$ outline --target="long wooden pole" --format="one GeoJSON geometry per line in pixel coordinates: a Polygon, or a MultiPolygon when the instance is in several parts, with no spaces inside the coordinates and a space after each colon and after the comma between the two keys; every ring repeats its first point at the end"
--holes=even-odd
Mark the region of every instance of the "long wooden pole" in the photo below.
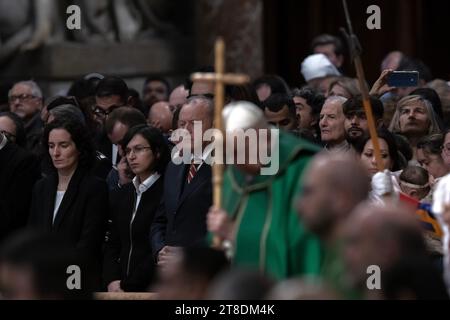
{"type": "Polygon", "coordinates": [[[384,166],[381,155],[379,142],[375,123],[374,119],[371,105],[369,91],[365,79],[365,75],[362,63],[360,56],[360,48],[357,48],[358,43],[355,35],[354,35],[347,4],[346,0],[342,0],[346,18],[347,25],[349,30],[349,34],[346,34],[350,49],[352,58],[353,58],[361,92],[362,93],[363,105],[367,120],[369,131],[370,137],[373,145],[375,158],[376,159],[377,167],[379,171],[384,171],[384,166]]]}
{"type": "MultiPolygon", "coordinates": [[[[250,80],[249,76],[242,74],[225,74],[225,41],[221,37],[216,40],[215,47],[215,73],[195,73],[191,75],[192,81],[214,82],[215,86],[214,111],[214,127],[219,130],[220,134],[213,136],[218,146],[223,146],[224,129],[222,115],[222,111],[225,100],[225,85],[241,85],[249,82],[250,80]]],[[[212,163],[212,170],[213,202],[213,206],[218,209],[222,208],[222,187],[224,167],[223,161],[220,163],[212,163]]],[[[220,249],[222,241],[219,236],[214,236],[212,246],[220,249]]]]}
{"type": "MultiPolygon", "coordinates": [[[[215,71],[219,78],[215,82],[215,100],[214,127],[221,132],[213,138],[216,140],[219,146],[223,145],[223,134],[224,130],[223,125],[222,111],[224,104],[224,85],[222,77],[225,71],[225,44],[223,38],[219,38],[216,42],[215,47],[215,71]]],[[[212,167],[213,199],[213,206],[217,209],[222,208],[222,195],[223,169],[223,164],[214,162],[212,167]]],[[[220,247],[222,241],[218,236],[214,236],[212,245],[217,248],[220,247]]]]}

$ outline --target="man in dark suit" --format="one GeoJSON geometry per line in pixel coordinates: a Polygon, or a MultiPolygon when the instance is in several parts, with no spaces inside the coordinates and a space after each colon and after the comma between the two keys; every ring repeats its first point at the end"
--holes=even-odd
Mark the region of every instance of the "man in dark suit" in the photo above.
{"type": "MultiPolygon", "coordinates": [[[[202,96],[190,98],[180,111],[178,127],[187,130],[191,138],[191,152],[189,164],[175,164],[174,157],[167,167],[164,180],[164,191],[160,205],[151,228],[150,236],[154,257],[160,266],[165,265],[176,252],[176,247],[185,247],[201,245],[206,235],[206,216],[212,201],[211,166],[206,163],[211,151],[206,148],[202,138],[204,132],[212,127],[213,113],[213,105],[211,100],[202,96]],[[194,121],[200,121],[203,129],[197,133],[194,129],[194,121]],[[202,151],[202,155],[193,153],[195,143],[202,151]]],[[[185,154],[182,159],[187,159],[185,154]]]]}
{"type": "Polygon", "coordinates": [[[2,242],[10,233],[26,225],[31,201],[31,195],[33,186],[40,176],[39,163],[33,155],[24,149],[8,141],[4,135],[0,133],[0,228],[0,242],[2,242]]]}
{"type": "Polygon", "coordinates": [[[129,107],[129,103],[130,99],[128,91],[128,87],[124,80],[120,78],[110,76],[112,77],[106,77],[99,82],[96,89],[96,104],[93,111],[94,115],[94,119],[98,122],[100,129],[96,138],[96,142],[97,150],[111,160],[112,167],[116,165],[120,159],[118,159],[118,154],[117,145],[111,142],[105,130],[105,123],[111,113],[115,110],[122,107],[129,107]]]}

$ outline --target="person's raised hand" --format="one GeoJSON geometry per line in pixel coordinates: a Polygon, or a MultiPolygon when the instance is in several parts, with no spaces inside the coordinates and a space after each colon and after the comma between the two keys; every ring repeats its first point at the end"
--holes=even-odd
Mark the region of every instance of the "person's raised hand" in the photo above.
{"type": "Polygon", "coordinates": [[[386,93],[395,89],[395,87],[391,87],[387,85],[388,76],[395,70],[389,69],[385,69],[387,70],[383,70],[380,76],[374,84],[371,89],[369,93],[370,95],[374,95],[375,96],[380,97],[386,93]]]}

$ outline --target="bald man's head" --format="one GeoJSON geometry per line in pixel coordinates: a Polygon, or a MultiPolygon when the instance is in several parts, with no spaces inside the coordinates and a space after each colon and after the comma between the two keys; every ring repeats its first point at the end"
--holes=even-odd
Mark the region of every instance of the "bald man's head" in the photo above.
{"type": "Polygon", "coordinates": [[[299,214],[308,229],[320,236],[323,240],[327,240],[335,231],[338,226],[343,220],[358,204],[367,198],[369,190],[369,180],[366,172],[359,161],[352,157],[345,154],[321,153],[314,158],[305,173],[303,184],[303,191],[299,198],[298,207],[299,214]]]}
{"type": "Polygon", "coordinates": [[[414,212],[410,209],[397,204],[388,204],[384,206],[378,206],[368,203],[361,203],[354,211],[345,223],[344,230],[345,247],[344,254],[345,262],[351,282],[357,286],[365,286],[367,275],[367,268],[372,265],[379,266],[382,271],[388,269],[401,259],[407,257],[417,257],[426,256],[426,249],[419,222],[414,212]]]}
{"type": "Polygon", "coordinates": [[[172,123],[173,115],[169,103],[164,101],[162,102],[158,102],[153,105],[150,110],[147,121],[149,125],[158,128],[161,132],[165,133],[169,133],[172,128],[172,123]]]}
{"type": "Polygon", "coordinates": [[[182,105],[186,103],[189,92],[184,86],[185,85],[180,85],[173,90],[169,97],[169,103],[173,111],[182,107],[182,105]]]}

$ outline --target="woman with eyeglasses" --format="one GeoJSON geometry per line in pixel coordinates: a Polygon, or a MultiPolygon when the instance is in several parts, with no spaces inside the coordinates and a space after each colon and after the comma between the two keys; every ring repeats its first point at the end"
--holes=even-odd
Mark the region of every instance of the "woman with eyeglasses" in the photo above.
{"type": "Polygon", "coordinates": [[[110,233],[105,249],[103,276],[104,283],[109,292],[133,291],[137,292],[146,290],[152,280],[154,261],[152,255],[152,249],[148,238],[151,224],[155,213],[159,205],[163,190],[163,174],[170,157],[168,147],[164,138],[158,129],[144,125],[139,125],[130,129],[125,136],[121,144],[125,154],[127,163],[135,176],[131,183],[124,186],[120,189],[113,191],[110,197],[110,211],[112,220],[110,233]]]}
{"type": "Polygon", "coordinates": [[[100,286],[102,246],[105,236],[108,207],[108,190],[106,182],[94,176],[92,170],[95,160],[95,151],[91,140],[84,124],[74,118],[57,118],[45,127],[42,143],[45,151],[44,158],[51,170],[49,175],[37,182],[33,190],[29,222],[30,227],[47,232],[60,234],[62,240],[76,248],[80,256],[80,265],[87,263],[83,273],[86,276],[92,276],[96,285],[100,286]]]}

